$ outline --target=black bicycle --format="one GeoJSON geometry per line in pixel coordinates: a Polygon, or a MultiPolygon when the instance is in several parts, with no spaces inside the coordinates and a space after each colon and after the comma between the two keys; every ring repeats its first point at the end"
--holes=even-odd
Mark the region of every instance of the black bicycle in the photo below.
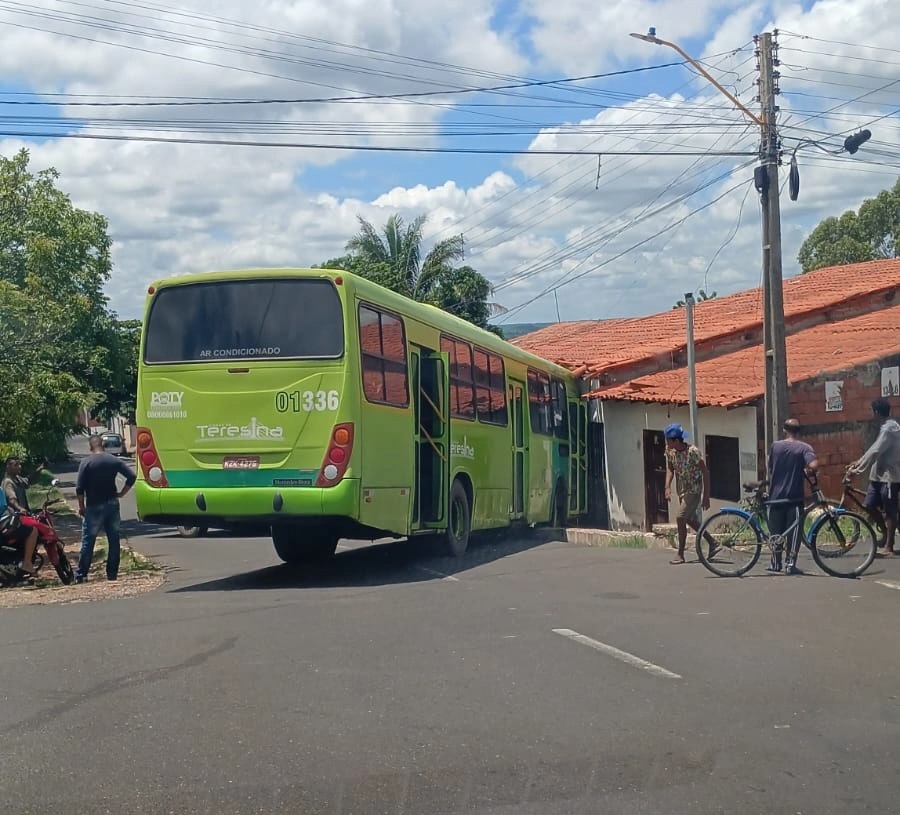
{"type": "Polygon", "coordinates": [[[809,478],[813,493],[813,501],[803,508],[795,522],[783,533],[773,535],[768,531],[766,481],[744,484],[745,498],[739,507],[724,508],[704,521],[697,533],[696,549],[698,557],[705,567],[718,576],[729,577],[740,576],[750,571],[758,561],[764,544],[773,552],[777,549],[785,551],[795,529],[799,528],[799,540],[809,549],[817,565],[827,574],[837,577],[857,577],[863,574],[874,560],[878,543],[876,534],[868,520],[858,513],[848,510],[825,498],[815,478],[809,478]]]}

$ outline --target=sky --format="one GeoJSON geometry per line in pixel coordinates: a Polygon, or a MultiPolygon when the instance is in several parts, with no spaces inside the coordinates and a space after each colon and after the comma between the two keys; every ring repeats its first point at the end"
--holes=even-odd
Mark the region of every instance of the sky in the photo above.
{"type": "Polygon", "coordinates": [[[307,267],[341,255],[363,218],[379,228],[395,213],[407,222],[425,214],[424,248],[458,233],[465,237],[466,261],[492,282],[499,324],[637,316],[667,310],[688,291],[729,294],[761,283],[760,205],[753,183],[760,127],[673,50],[628,36],[651,28],[695,59],[752,113],[759,111],[754,35],[777,30],[782,179],[795,152],[802,179],[798,201],[781,197],[784,276],[799,274],[797,250],[813,228],[893,186],[900,174],[900,50],[896,46],[896,6],[888,0],[781,3],[696,0],[689,7],[677,0],[356,0],[245,0],[145,2],[138,0],[0,0],[0,156],[28,148],[32,171],[54,166],[72,203],[107,217],[115,265],[105,292],[121,318],[140,317],[148,284],[169,275],[239,268],[307,267]],[[873,137],[854,156],[841,151],[846,135],[868,127],[873,137]]]}

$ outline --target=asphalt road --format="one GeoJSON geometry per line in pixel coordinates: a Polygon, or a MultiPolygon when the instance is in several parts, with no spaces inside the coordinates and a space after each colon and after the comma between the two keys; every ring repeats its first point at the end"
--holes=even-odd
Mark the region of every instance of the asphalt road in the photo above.
{"type": "Polygon", "coordinates": [[[717,579],[697,564],[671,568],[666,552],[590,548],[520,539],[477,544],[461,562],[435,557],[408,543],[341,548],[333,563],[310,572],[279,565],[268,539],[181,539],[164,530],[131,541],[170,567],[168,584],[157,592],[122,600],[3,610],[0,737],[3,749],[0,813],[325,813],[337,815],[464,812],[551,815],[560,813],[885,813],[898,811],[900,561],[877,561],[865,579],[845,582],[821,575],[805,553],[805,576],[717,579]]]}

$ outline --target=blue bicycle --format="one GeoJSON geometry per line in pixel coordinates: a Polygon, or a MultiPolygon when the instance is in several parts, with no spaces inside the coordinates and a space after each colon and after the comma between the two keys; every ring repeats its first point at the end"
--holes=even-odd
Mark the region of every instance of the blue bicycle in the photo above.
{"type": "Polygon", "coordinates": [[[817,565],[827,574],[838,577],[857,577],[863,574],[874,560],[878,542],[876,533],[866,518],[826,499],[814,478],[809,480],[813,491],[813,501],[801,510],[796,521],[782,534],[770,534],[767,524],[767,506],[766,481],[743,485],[746,496],[739,507],[724,508],[704,521],[697,533],[696,549],[698,557],[705,567],[718,576],[735,577],[749,572],[758,561],[764,544],[772,551],[787,551],[795,529],[799,528],[798,540],[809,549],[817,565]]]}

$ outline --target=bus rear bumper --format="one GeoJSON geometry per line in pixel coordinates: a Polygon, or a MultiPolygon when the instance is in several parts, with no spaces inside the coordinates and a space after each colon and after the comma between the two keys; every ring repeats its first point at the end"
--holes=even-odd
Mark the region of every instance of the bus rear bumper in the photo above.
{"type": "Polygon", "coordinates": [[[154,523],[213,527],[246,522],[289,523],[326,517],[343,518],[353,521],[359,518],[360,494],[360,483],[358,479],[346,479],[331,488],[299,487],[276,488],[268,487],[154,488],[141,479],[134,485],[138,514],[143,522],[154,523]]]}

